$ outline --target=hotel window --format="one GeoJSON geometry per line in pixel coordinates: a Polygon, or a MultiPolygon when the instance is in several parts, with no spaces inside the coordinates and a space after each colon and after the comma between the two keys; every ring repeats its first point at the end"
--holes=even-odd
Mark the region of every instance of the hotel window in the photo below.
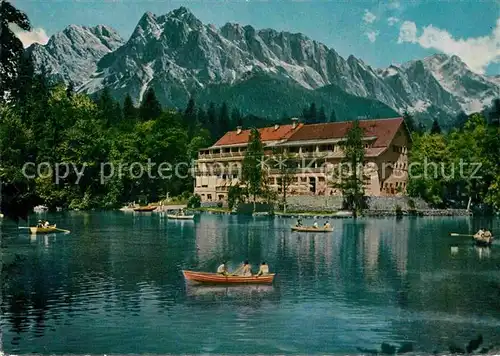
{"type": "Polygon", "coordinates": [[[211,194],[207,194],[207,198],[208,200],[212,200],[212,195],[211,194]]]}

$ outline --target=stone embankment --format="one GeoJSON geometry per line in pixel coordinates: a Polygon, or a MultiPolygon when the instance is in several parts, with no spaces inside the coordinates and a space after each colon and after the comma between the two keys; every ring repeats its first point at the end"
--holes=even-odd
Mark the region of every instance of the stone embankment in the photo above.
{"type": "MultiPolygon", "coordinates": [[[[414,211],[408,210],[402,210],[401,212],[403,216],[470,216],[471,212],[464,209],[423,209],[414,211]]],[[[396,210],[369,209],[364,211],[363,210],[363,215],[373,217],[393,216],[398,215],[396,210]]]]}

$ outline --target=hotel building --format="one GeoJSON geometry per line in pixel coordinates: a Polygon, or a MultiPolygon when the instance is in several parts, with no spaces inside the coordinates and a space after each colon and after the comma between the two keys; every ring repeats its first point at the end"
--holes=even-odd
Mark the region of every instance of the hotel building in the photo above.
{"type": "MultiPolygon", "coordinates": [[[[341,195],[340,191],[332,186],[332,173],[344,157],[342,146],[348,131],[352,126],[352,122],[341,122],[314,124],[303,124],[292,118],[292,123],[259,129],[266,157],[279,154],[294,158],[298,163],[296,169],[294,167],[292,181],[288,187],[288,195],[341,195]]],[[[405,193],[408,179],[408,153],[411,146],[411,137],[402,118],[363,120],[359,122],[364,134],[363,140],[365,148],[364,174],[365,192],[366,196],[393,196],[405,193]]],[[[199,151],[195,167],[196,176],[194,193],[200,195],[203,202],[226,201],[229,187],[238,184],[241,177],[241,167],[250,136],[250,130],[243,130],[239,127],[236,131],[229,131],[212,146],[199,151]]],[[[269,185],[277,190],[281,190],[281,176],[278,169],[271,169],[267,177],[269,185]]]]}

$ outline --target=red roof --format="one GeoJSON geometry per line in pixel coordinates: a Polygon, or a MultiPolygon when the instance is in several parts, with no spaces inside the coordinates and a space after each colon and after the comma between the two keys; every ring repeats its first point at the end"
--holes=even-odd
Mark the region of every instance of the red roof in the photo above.
{"type": "MultiPolygon", "coordinates": [[[[288,138],[287,142],[310,140],[318,140],[337,139],[345,137],[348,131],[352,126],[352,121],[348,122],[343,122],[325,123],[308,125],[304,125],[292,135],[288,138]]],[[[403,118],[399,118],[385,119],[363,120],[359,121],[360,127],[364,129],[364,137],[377,137],[372,147],[387,147],[390,143],[403,122],[403,118]]]]}
{"type": "MultiPolygon", "coordinates": [[[[292,125],[281,125],[276,129],[273,125],[273,127],[260,128],[258,130],[260,134],[262,142],[271,141],[283,140],[288,138],[295,132],[301,129],[304,125],[302,124],[298,124],[294,130],[292,125]]],[[[251,130],[247,129],[248,130],[242,130],[238,135],[237,131],[232,131],[228,132],[216,142],[213,146],[219,146],[241,144],[248,143],[250,135],[251,130]]]]}

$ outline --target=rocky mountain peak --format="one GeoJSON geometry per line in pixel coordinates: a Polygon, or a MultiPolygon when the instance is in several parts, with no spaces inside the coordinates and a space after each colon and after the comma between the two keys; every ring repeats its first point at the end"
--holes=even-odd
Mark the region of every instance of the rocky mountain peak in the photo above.
{"type": "Polygon", "coordinates": [[[52,37],[47,46],[35,46],[40,66],[65,80],[71,80],[82,84],[81,91],[94,94],[106,87],[119,99],[129,93],[137,104],[147,89],[153,87],[164,105],[182,106],[192,92],[210,90],[215,86],[222,86],[228,90],[248,90],[248,100],[257,106],[265,104],[251,96],[262,91],[252,86],[265,82],[271,92],[264,95],[266,99],[275,96],[270,88],[276,85],[285,90],[299,87],[315,96],[320,87],[332,88],[350,95],[380,101],[399,113],[409,108],[429,118],[438,115],[443,120],[448,120],[462,110],[468,112],[487,103],[500,91],[499,78],[487,78],[472,72],[458,57],[438,54],[397,66],[392,65],[384,69],[375,69],[351,54],[346,60],[332,49],[299,33],[280,32],[270,28],[258,30],[250,25],[227,23],[219,29],[211,25],[205,25],[184,6],[159,16],[147,11],[140,19],[131,37],[125,44],[114,30],[105,26],[90,28],[71,26],[63,32],[52,37]]]}
{"type": "Polygon", "coordinates": [[[34,45],[27,49],[32,56],[36,71],[44,71],[50,79],[67,83],[72,82],[75,86],[79,86],[88,80],[97,67],[97,62],[105,55],[117,49],[123,45],[124,41],[116,31],[110,27],[103,25],[92,27],[74,25],[70,25],[62,31],[55,34],[51,37],[46,45],[34,45]]]}

